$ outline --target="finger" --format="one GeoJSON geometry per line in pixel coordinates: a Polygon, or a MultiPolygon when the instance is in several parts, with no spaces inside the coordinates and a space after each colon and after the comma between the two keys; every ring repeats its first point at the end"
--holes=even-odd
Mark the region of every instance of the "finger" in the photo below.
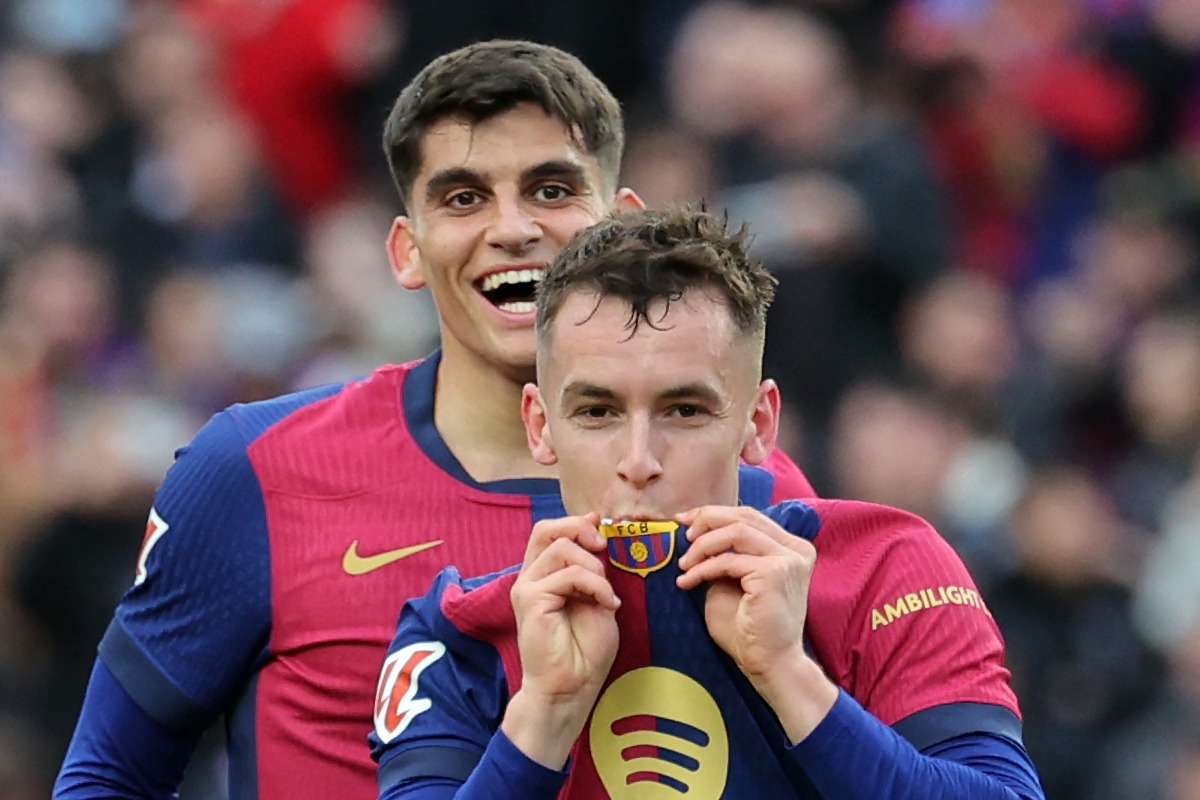
{"type": "Polygon", "coordinates": [[[743,578],[753,573],[756,568],[761,568],[761,558],[732,552],[725,552],[696,564],[681,572],[676,581],[678,587],[684,589],[692,589],[706,582],[713,582],[724,579],[740,583],[743,578]]]}
{"type": "Polygon", "coordinates": [[[576,540],[563,538],[552,541],[532,562],[522,567],[520,581],[536,581],[554,572],[572,566],[577,566],[599,575],[604,575],[604,563],[597,555],[582,548],[576,540]]]}
{"type": "Polygon", "coordinates": [[[527,565],[531,563],[548,547],[555,541],[562,539],[573,541],[586,550],[598,552],[606,547],[604,537],[598,532],[599,514],[594,512],[583,516],[575,516],[539,521],[534,525],[529,538],[523,563],[527,565]]]}
{"type": "Polygon", "coordinates": [[[561,608],[567,602],[573,600],[586,600],[615,611],[620,605],[620,601],[608,580],[602,575],[598,575],[578,565],[570,565],[554,572],[537,581],[526,584],[519,599],[522,608],[532,608],[539,604],[539,600],[554,599],[550,604],[551,609],[561,608]]]}
{"type": "Polygon", "coordinates": [[[731,551],[754,556],[771,556],[786,553],[788,549],[764,532],[741,523],[736,523],[719,528],[705,531],[689,544],[687,551],[679,558],[679,565],[683,570],[703,560],[727,551],[731,551]]]}
{"type": "Polygon", "coordinates": [[[761,530],[780,541],[791,536],[758,510],[748,506],[734,506],[709,505],[693,508],[677,516],[677,520],[688,526],[687,537],[692,540],[708,531],[739,523],[761,530]]]}

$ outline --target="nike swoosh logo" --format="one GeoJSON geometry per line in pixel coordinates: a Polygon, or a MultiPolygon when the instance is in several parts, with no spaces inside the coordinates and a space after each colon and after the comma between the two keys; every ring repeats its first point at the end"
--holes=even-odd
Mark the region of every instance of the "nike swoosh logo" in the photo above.
{"type": "Polygon", "coordinates": [[[355,576],[366,574],[420,552],[433,548],[442,544],[444,540],[435,540],[392,550],[369,556],[361,556],[358,552],[358,540],[353,540],[344,555],[342,565],[345,572],[350,575],[355,576]]]}

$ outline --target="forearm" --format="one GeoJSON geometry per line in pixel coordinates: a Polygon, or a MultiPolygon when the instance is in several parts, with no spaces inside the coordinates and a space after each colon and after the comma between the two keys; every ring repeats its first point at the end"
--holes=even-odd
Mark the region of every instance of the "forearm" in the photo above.
{"type": "Polygon", "coordinates": [[[103,664],[97,661],[90,681],[79,721],[54,788],[53,797],[57,800],[108,798],[128,798],[132,800],[154,800],[173,797],[199,737],[178,735],[168,731],[138,707],[103,664]]]}
{"type": "Polygon", "coordinates": [[[387,789],[381,796],[381,800],[502,800],[554,800],[565,782],[567,770],[555,771],[542,766],[521,752],[502,731],[498,731],[493,737],[482,757],[466,781],[460,784],[445,778],[413,779],[387,789]]]}
{"type": "Polygon", "coordinates": [[[841,693],[829,713],[804,740],[788,751],[826,800],[1044,800],[1034,769],[1020,749],[1014,746],[1000,753],[996,769],[986,771],[951,759],[922,755],[904,738],[867,712],[847,694],[841,693]]]}
{"type": "Polygon", "coordinates": [[[508,703],[501,725],[501,731],[516,749],[534,762],[550,770],[560,770],[566,763],[574,743],[581,734],[594,702],[582,701],[577,697],[561,702],[553,702],[519,690],[508,703]]]}
{"type": "Polygon", "coordinates": [[[818,664],[806,655],[799,652],[797,656],[780,659],[779,666],[767,674],[747,676],[756,690],[773,709],[791,743],[795,744],[807,738],[827,716],[838,698],[839,689],[824,673],[818,664]]]}

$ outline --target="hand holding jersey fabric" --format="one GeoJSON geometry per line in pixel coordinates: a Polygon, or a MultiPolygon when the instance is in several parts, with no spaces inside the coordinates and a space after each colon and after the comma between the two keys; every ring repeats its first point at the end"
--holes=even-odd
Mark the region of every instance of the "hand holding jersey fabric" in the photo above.
{"type": "Polygon", "coordinates": [[[598,531],[599,514],[542,521],[534,525],[520,573],[510,591],[517,624],[519,650],[524,673],[522,688],[512,699],[502,727],[507,736],[533,760],[552,769],[561,769],[597,698],[617,652],[618,634],[615,612],[620,603],[605,575],[604,562],[594,554],[605,550],[605,539],[598,531]]]}
{"type": "Polygon", "coordinates": [[[687,537],[692,544],[679,561],[683,572],[676,584],[689,590],[708,581],[704,616],[710,633],[752,681],[767,675],[783,661],[804,656],[802,639],[807,608],[807,595],[816,553],[811,543],[787,533],[760,512],[746,507],[707,506],[680,514],[679,521],[688,526],[687,537]]]}
{"type": "Polygon", "coordinates": [[[814,544],[788,532],[759,511],[748,507],[706,506],[678,515],[679,521],[689,526],[687,536],[692,544],[679,562],[682,573],[677,580],[678,587],[689,590],[709,581],[705,602],[705,621],[711,637],[729,654],[757,691],[777,713],[793,744],[803,739],[824,717],[837,699],[837,689],[805,652],[803,643],[809,588],[816,559],[814,544]]]}

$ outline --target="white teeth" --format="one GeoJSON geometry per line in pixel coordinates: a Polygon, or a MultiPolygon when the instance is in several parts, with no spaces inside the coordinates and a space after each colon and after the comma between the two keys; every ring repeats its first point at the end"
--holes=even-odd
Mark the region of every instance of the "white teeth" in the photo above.
{"type": "Polygon", "coordinates": [[[524,301],[522,302],[507,302],[499,304],[498,308],[505,312],[514,313],[526,313],[533,312],[536,308],[536,303],[524,301]]]}
{"type": "Polygon", "coordinates": [[[485,292],[490,292],[502,285],[509,284],[536,282],[541,281],[543,269],[514,269],[490,274],[483,280],[481,288],[485,292]]]}

